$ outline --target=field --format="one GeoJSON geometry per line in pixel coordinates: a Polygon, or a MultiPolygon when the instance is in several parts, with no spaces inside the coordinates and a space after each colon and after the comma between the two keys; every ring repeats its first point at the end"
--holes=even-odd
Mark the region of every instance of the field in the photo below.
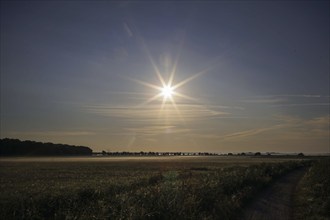
{"type": "Polygon", "coordinates": [[[295,197],[295,207],[293,215],[294,219],[315,219],[322,220],[330,219],[330,159],[326,160],[321,160],[316,162],[307,172],[302,180],[298,185],[295,197]]]}
{"type": "Polygon", "coordinates": [[[296,158],[214,156],[210,157],[114,157],[56,158],[0,158],[0,205],[1,219],[127,219],[237,219],[241,217],[244,206],[253,199],[255,194],[281,176],[293,170],[312,165],[310,160],[296,158]]]}

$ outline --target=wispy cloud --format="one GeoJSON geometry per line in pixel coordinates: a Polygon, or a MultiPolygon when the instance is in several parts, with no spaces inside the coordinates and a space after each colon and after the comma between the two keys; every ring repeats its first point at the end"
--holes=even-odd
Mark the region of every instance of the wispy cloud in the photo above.
{"type": "Polygon", "coordinates": [[[131,120],[151,120],[158,119],[160,115],[169,119],[173,119],[193,120],[204,119],[210,117],[217,117],[227,115],[231,114],[230,113],[217,110],[216,108],[208,108],[202,105],[196,104],[177,104],[176,108],[173,106],[168,106],[161,109],[160,105],[152,104],[140,107],[124,106],[98,105],[91,105],[84,107],[89,112],[105,116],[121,118],[125,118],[131,120]]]}
{"type": "Polygon", "coordinates": [[[254,99],[242,100],[242,102],[249,103],[257,103],[266,104],[281,103],[287,101],[287,99],[281,98],[275,98],[271,97],[267,98],[263,97],[265,98],[258,98],[254,99]]]}
{"type": "Polygon", "coordinates": [[[229,139],[234,139],[241,138],[249,136],[253,136],[264,132],[272,130],[281,128],[285,126],[286,125],[279,124],[277,125],[276,125],[264,128],[259,128],[253,129],[237,132],[232,133],[221,136],[220,139],[228,140],[229,139]]]}
{"type": "Polygon", "coordinates": [[[241,110],[245,110],[245,108],[241,106],[231,106],[217,105],[218,106],[214,106],[214,108],[221,109],[230,109],[241,110]]]}
{"type": "Polygon", "coordinates": [[[138,92],[122,91],[108,91],[107,94],[122,95],[128,96],[126,95],[138,96],[147,97],[151,95],[150,93],[144,92],[138,92]]]}
{"type": "Polygon", "coordinates": [[[218,139],[222,137],[218,134],[212,133],[193,133],[189,134],[189,135],[196,138],[207,139],[218,139]]]}
{"type": "Polygon", "coordinates": [[[330,96],[326,95],[312,94],[281,94],[277,95],[271,95],[267,97],[294,97],[309,98],[329,98],[330,96]]]}
{"type": "Polygon", "coordinates": [[[63,136],[83,136],[94,135],[95,133],[96,132],[84,131],[26,131],[28,132],[22,131],[12,131],[7,133],[9,134],[7,135],[15,135],[34,136],[54,136],[58,137],[63,136]]]}
{"type": "Polygon", "coordinates": [[[329,131],[330,121],[330,116],[328,115],[317,117],[309,119],[305,119],[297,117],[291,116],[287,116],[283,115],[285,116],[276,116],[276,118],[286,124],[291,126],[292,127],[300,127],[306,130],[320,128],[325,129],[329,131]]]}
{"type": "Polygon", "coordinates": [[[307,120],[303,122],[307,125],[310,125],[316,127],[328,127],[329,129],[330,121],[330,116],[325,116],[321,117],[317,117],[309,120],[307,120]]]}
{"type": "Polygon", "coordinates": [[[139,135],[146,136],[150,136],[162,134],[172,134],[187,133],[191,131],[191,129],[185,128],[181,128],[177,126],[143,126],[145,127],[131,128],[125,128],[127,131],[135,133],[139,135]]]}
{"type": "Polygon", "coordinates": [[[329,145],[330,127],[329,123],[330,121],[330,116],[326,114],[326,116],[312,118],[310,119],[304,119],[302,118],[289,116],[285,116],[281,117],[282,121],[286,123],[287,127],[286,129],[282,131],[280,136],[278,136],[278,139],[287,140],[294,140],[298,141],[309,140],[321,139],[326,140],[327,138],[329,145]]]}
{"type": "Polygon", "coordinates": [[[292,107],[307,106],[328,106],[330,105],[327,101],[327,103],[325,102],[323,103],[296,103],[280,104],[272,105],[272,107],[292,107]]]}
{"type": "Polygon", "coordinates": [[[272,132],[276,130],[274,134],[273,138],[281,139],[285,138],[286,139],[297,139],[302,138],[300,139],[312,138],[329,137],[330,133],[330,126],[329,124],[330,120],[329,116],[316,117],[311,119],[306,119],[297,117],[287,116],[277,116],[274,118],[278,119],[278,124],[272,126],[260,128],[256,128],[227,134],[220,136],[215,135],[211,135],[210,138],[215,138],[219,137],[220,140],[230,140],[239,139],[251,136],[256,136],[266,132],[272,132]]]}
{"type": "Polygon", "coordinates": [[[272,104],[269,106],[274,107],[285,107],[306,106],[329,106],[329,100],[326,101],[325,99],[329,99],[329,96],[314,94],[283,94],[281,95],[272,95],[260,96],[256,96],[250,99],[243,100],[241,101],[245,103],[266,104],[272,104]],[[316,101],[314,100],[318,100],[318,102],[313,102],[311,101],[316,101]]]}

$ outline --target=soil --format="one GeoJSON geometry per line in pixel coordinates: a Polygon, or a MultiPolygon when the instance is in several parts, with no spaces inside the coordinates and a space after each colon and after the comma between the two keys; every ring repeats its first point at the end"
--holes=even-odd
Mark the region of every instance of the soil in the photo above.
{"type": "Polygon", "coordinates": [[[255,200],[248,204],[244,212],[243,219],[250,220],[288,220],[292,218],[292,200],[295,189],[298,183],[303,176],[307,169],[299,169],[289,173],[275,181],[269,188],[267,188],[258,195],[255,200]]]}

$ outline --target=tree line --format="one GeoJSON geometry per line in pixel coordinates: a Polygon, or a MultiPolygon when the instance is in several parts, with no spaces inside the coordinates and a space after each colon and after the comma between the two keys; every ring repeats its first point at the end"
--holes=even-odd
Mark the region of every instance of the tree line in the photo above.
{"type": "Polygon", "coordinates": [[[150,152],[152,151],[146,152],[142,151],[138,152],[130,152],[126,151],[118,152],[109,152],[104,151],[100,152],[93,152],[94,155],[99,156],[213,156],[220,155],[216,153],[204,152],[161,152],[150,152]]]}
{"type": "Polygon", "coordinates": [[[0,139],[0,156],[65,156],[88,155],[92,155],[92,151],[89,147],[81,146],[76,146],[64,144],[45,143],[32,141],[26,140],[28,141],[22,141],[15,139],[3,138],[5,139],[0,139]]]}

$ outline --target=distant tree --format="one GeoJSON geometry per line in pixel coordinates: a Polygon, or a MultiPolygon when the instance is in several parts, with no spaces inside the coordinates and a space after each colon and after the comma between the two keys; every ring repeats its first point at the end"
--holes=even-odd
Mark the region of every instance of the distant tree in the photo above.
{"type": "Polygon", "coordinates": [[[0,139],[0,155],[3,156],[48,156],[81,155],[92,155],[92,151],[90,148],[82,146],[77,146],[61,144],[46,143],[31,141],[21,141],[17,139],[10,139],[6,138],[4,139],[0,139]]]}
{"type": "Polygon", "coordinates": [[[298,156],[299,157],[303,157],[306,156],[302,153],[299,153],[298,156]]]}
{"type": "Polygon", "coordinates": [[[261,154],[260,152],[257,152],[253,155],[258,156],[262,155],[261,154]]]}
{"type": "Polygon", "coordinates": [[[229,156],[233,156],[233,154],[231,153],[226,154],[229,156]]]}

